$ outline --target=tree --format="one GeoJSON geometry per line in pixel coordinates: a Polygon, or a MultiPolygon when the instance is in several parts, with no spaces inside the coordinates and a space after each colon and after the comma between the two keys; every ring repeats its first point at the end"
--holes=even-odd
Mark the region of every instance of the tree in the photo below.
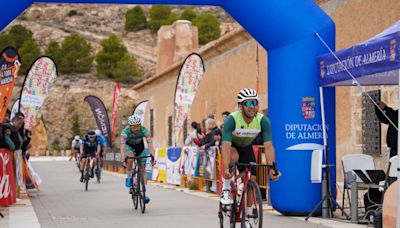
{"type": "Polygon", "coordinates": [[[30,40],[25,41],[18,51],[21,57],[22,62],[21,67],[19,73],[21,75],[26,75],[34,61],[41,55],[41,52],[39,47],[37,43],[32,39],[30,40]]]}
{"type": "Polygon", "coordinates": [[[77,34],[73,34],[65,38],[62,44],[60,53],[62,57],[59,67],[60,72],[65,73],[85,73],[89,72],[93,61],[93,57],[91,53],[91,45],[82,37],[77,34]]]}
{"type": "Polygon", "coordinates": [[[15,41],[13,40],[12,39],[10,35],[8,34],[0,34],[0,52],[5,48],[9,46],[15,47],[15,41]]]}
{"type": "MultiPolygon", "coordinates": [[[[73,142],[72,141],[75,135],[77,135],[81,136],[80,119],[79,114],[76,112],[74,112],[74,113],[71,119],[70,118],[71,130],[71,135],[72,136],[68,137],[69,142],[73,142]]],[[[68,150],[69,149],[70,149],[71,144],[69,143],[68,142],[66,146],[68,150]]]]}
{"type": "Polygon", "coordinates": [[[193,23],[193,21],[197,16],[197,15],[192,8],[186,7],[188,8],[185,8],[180,17],[180,19],[185,20],[192,21],[193,23]]]}
{"type": "Polygon", "coordinates": [[[194,25],[198,27],[199,35],[199,40],[200,44],[205,44],[220,37],[221,30],[220,29],[220,23],[216,17],[212,14],[208,13],[204,14],[202,14],[198,16],[197,16],[193,22],[194,25]]]}
{"type": "Polygon", "coordinates": [[[50,57],[54,60],[57,65],[60,64],[62,59],[61,52],[60,44],[59,43],[55,41],[51,41],[48,46],[45,52],[45,56],[46,55],[50,57]]]}
{"type": "Polygon", "coordinates": [[[115,81],[123,83],[133,83],[137,82],[141,79],[143,75],[143,71],[138,67],[136,63],[136,59],[128,54],[127,53],[124,57],[117,62],[116,68],[114,72],[113,78],[115,78],[115,81]]]}
{"type": "Polygon", "coordinates": [[[150,29],[153,33],[156,33],[162,25],[163,25],[167,24],[167,20],[170,18],[171,12],[171,8],[170,6],[156,5],[154,6],[152,6],[149,11],[150,17],[149,25],[150,29]]]}
{"type": "Polygon", "coordinates": [[[9,32],[11,39],[15,41],[15,48],[18,49],[27,41],[33,39],[33,33],[25,27],[21,25],[14,25],[9,32]]]}
{"type": "Polygon", "coordinates": [[[125,15],[125,30],[130,31],[138,31],[146,28],[147,26],[147,21],[142,8],[140,6],[136,6],[133,8],[128,10],[125,15]]]}
{"type": "Polygon", "coordinates": [[[113,77],[113,72],[115,69],[118,61],[120,60],[128,53],[126,48],[123,44],[121,40],[114,34],[111,34],[108,39],[105,39],[100,42],[102,49],[101,51],[97,53],[96,57],[97,67],[97,72],[99,76],[113,77]]]}

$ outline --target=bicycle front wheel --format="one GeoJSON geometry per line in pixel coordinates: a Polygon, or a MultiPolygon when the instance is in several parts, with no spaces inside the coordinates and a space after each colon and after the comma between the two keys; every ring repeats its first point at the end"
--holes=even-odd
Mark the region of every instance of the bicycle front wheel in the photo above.
{"type": "Polygon", "coordinates": [[[90,169],[89,165],[86,169],[85,180],[85,191],[88,191],[88,185],[90,177],[90,169]]]}
{"type": "Polygon", "coordinates": [[[139,171],[138,174],[138,181],[137,179],[138,185],[138,194],[139,202],[142,214],[143,213],[145,213],[145,209],[146,205],[145,200],[145,185],[143,175],[141,171],[139,171]]]}
{"type": "Polygon", "coordinates": [[[260,188],[256,182],[252,180],[250,180],[248,184],[246,193],[243,194],[242,199],[242,209],[241,228],[251,227],[254,228],[259,227],[257,228],[262,228],[263,216],[262,200],[260,188]],[[247,208],[251,208],[249,212],[247,208]]]}
{"type": "MultiPolygon", "coordinates": [[[[133,202],[134,208],[136,211],[138,208],[138,188],[135,186],[138,186],[137,183],[133,183],[130,190],[133,202]]],[[[137,174],[133,174],[132,176],[132,180],[134,180],[133,176],[137,174]]]]}

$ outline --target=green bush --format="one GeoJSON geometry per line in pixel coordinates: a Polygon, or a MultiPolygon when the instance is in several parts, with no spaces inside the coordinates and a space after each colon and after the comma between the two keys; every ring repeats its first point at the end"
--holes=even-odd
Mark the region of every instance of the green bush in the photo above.
{"type": "Polygon", "coordinates": [[[143,73],[139,68],[136,63],[136,59],[132,56],[129,55],[127,49],[118,37],[114,33],[107,39],[105,39],[100,42],[102,49],[96,56],[97,68],[97,72],[98,76],[104,76],[113,79],[118,82],[130,83],[135,82],[141,78],[143,73]]]}
{"type": "Polygon", "coordinates": [[[151,7],[149,11],[150,17],[149,25],[150,29],[153,33],[156,33],[162,25],[164,25],[168,24],[168,21],[166,21],[170,18],[171,14],[171,6],[155,5],[151,7]]]}
{"type": "Polygon", "coordinates": [[[61,63],[62,57],[61,52],[61,48],[59,43],[55,41],[51,41],[48,46],[46,50],[45,51],[45,55],[46,55],[52,58],[55,62],[57,66],[61,63]]]}
{"type": "Polygon", "coordinates": [[[10,35],[8,34],[0,34],[0,51],[1,51],[5,48],[9,46],[15,47],[16,45],[15,46],[15,41],[13,40],[12,39],[10,35]]]}
{"type": "Polygon", "coordinates": [[[197,16],[197,15],[193,10],[193,9],[188,7],[186,8],[185,8],[180,17],[180,19],[184,20],[193,21],[197,16]]]}
{"type": "Polygon", "coordinates": [[[194,19],[193,24],[198,27],[199,35],[199,43],[201,44],[205,44],[211,41],[219,38],[221,33],[220,28],[220,23],[216,17],[212,14],[208,13],[204,14],[202,14],[198,16],[194,19]]]}
{"type": "Polygon", "coordinates": [[[70,10],[67,15],[70,17],[78,15],[77,11],[75,10],[70,10]]]}
{"type": "Polygon", "coordinates": [[[142,8],[140,6],[136,6],[133,8],[128,10],[125,15],[125,30],[128,31],[138,31],[147,28],[147,21],[142,8]]]}
{"type": "Polygon", "coordinates": [[[21,25],[15,25],[10,29],[9,34],[12,40],[14,40],[15,44],[15,48],[17,49],[21,48],[24,43],[29,40],[32,40],[33,38],[33,33],[25,27],[21,25]]]}
{"type": "Polygon", "coordinates": [[[32,39],[23,43],[23,44],[18,51],[21,57],[22,62],[21,67],[19,73],[21,75],[26,75],[34,61],[41,55],[41,52],[39,47],[36,42],[32,39]]]}
{"type": "Polygon", "coordinates": [[[143,76],[143,71],[138,67],[136,63],[136,59],[132,56],[126,54],[123,58],[118,61],[117,64],[113,77],[117,82],[126,83],[135,83],[139,81],[143,76]]]}
{"type": "Polygon", "coordinates": [[[62,56],[60,62],[58,66],[59,71],[63,73],[86,73],[90,71],[92,65],[93,59],[91,52],[91,45],[82,37],[77,34],[72,34],[72,35],[65,37],[64,41],[62,42],[60,54],[62,56]]]}

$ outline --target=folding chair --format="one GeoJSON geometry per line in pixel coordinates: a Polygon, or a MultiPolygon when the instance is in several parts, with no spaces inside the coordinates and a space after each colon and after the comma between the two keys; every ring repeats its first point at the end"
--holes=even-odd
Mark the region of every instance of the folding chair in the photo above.
{"type": "Polygon", "coordinates": [[[350,192],[349,194],[350,186],[350,180],[347,179],[348,172],[352,172],[353,174],[357,176],[356,182],[364,182],[352,171],[356,169],[365,170],[373,170],[375,169],[375,165],[372,156],[364,154],[350,154],[348,155],[343,156],[342,160],[342,164],[344,176],[344,181],[342,199],[342,208],[344,208],[345,194],[347,191],[347,198],[349,202],[349,206],[350,204],[350,192]]]}

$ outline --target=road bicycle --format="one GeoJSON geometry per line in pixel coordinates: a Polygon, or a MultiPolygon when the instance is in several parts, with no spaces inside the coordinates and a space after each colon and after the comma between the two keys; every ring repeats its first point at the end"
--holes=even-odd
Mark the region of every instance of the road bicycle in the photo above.
{"type": "Polygon", "coordinates": [[[263,209],[261,192],[259,186],[255,180],[251,180],[251,174],[250,167],[267,167],[276,171],[276,167],[273,165],[259,164],[251,162],[249,163],[236,163],[230,167],[230,171],[234,173],[234,179],[231,184],[230,194],[233,200],[233,203],[227,205],[220,202],[218,215],[221,228],[234,228],[237,223],[241,223],[241,228],[245,228],[249,227],[254,228],[261,228],[263,221],[263,209]],[[240,173],[237,172],[237,166],[244,166],[246,169],[240,173]],[[247,208],[252,208],[248,212],[247,208]]]}
{"type": "Polygon", "coordinates": [[[145,188],[146,190],[145,185],[144,175],[146,174],[143,174],[141,169],[142,165],[142,159],[146,159],[150,157],[153,161],[154,160],[153,156],[149,155],[144,156],[132,157],[128,157],[124,158],[126,163],[129,158],[133,160],[131,180],[132,180],[132,184],[129,191],[129,194],[130,192],[133,203],[134,209],[137,210],[139,204],[142,213],[145,213],[145,203],[146,205],[145,198],[145,193],[146,195],[145,188]]]}

